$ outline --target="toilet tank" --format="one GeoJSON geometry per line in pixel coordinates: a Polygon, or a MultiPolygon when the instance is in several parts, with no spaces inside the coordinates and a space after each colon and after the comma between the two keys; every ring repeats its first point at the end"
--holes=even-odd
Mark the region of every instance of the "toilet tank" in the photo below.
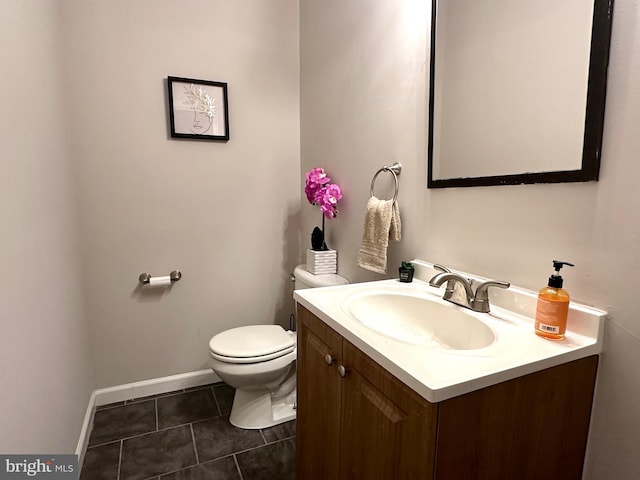
{"type": "Polygon", "coordinates": [[[336,274],[321,274],[315,275],[307,271],[305,264],[301,264],[294,269],[295,289],[302,289],[349,284],[348,280],[341,276],[336,274]]]}

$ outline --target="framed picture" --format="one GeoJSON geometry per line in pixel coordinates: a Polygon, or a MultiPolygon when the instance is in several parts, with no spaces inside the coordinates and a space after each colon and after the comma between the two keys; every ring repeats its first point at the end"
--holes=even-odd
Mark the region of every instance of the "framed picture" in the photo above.
{"type": "Polygon", "coordinates": [[[204,140],[214,140],[229,141],[227,83],[168,76],[168,90],[170,113],[171,138],[184,138],[204,140]]]}

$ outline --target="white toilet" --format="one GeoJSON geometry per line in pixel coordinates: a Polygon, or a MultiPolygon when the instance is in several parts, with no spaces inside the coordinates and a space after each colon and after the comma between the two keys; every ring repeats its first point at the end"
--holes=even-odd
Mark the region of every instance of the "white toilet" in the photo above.
{"type": "MultiPolygon", "coordinates": [[[[296,376],[295,363],[297,352],[296,332],[286,331],[279,325],[250,325],[227,330],[215,335],[209,342],[210,362],[211,368],[223,381],[236,389],[229,422],[236,427],[247,429],[261,429],[291,420],[296,417],[296,376]]],[[[348,284],[347,279],[335,274],[313,275],[307,271],[305,265],[299,265],[294,269],[295,289],[310,288],[348,284]]]]}

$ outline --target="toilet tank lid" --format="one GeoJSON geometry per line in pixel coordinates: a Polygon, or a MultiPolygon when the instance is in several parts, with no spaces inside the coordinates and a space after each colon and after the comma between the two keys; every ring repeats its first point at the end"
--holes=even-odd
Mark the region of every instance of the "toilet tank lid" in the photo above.
{"type": "Polygon", "coordinates": [[[350,282],[345,278],[336,274],[313,274],[306,270],[306,265],[302,264],[297,266],[294,270],[294,277],[302,283],[310,287],[318,287],[342,285],[348,284],[350,282]]]}
{"type": "Polygon", "coordinates": [[[268,355],[291,347],[295,345],[295,340],[293,336],[285,331],[280,325],[252,325],[230,329],[217,334],[210,339],[209,346],[211,352],[227,357],[246,358],[268,355]]]}

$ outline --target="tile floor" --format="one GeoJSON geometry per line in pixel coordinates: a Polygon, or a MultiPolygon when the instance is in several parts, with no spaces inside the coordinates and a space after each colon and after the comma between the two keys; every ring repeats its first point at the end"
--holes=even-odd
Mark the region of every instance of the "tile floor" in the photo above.
{"type": "Polygon", "coordinates": [[[235,390],[222,383],[211,385],[98,407],[80,478],[86,480],[284,480],[295,478],[295,421],[260,430],[241,430],[227,422],[235,390]]]}

